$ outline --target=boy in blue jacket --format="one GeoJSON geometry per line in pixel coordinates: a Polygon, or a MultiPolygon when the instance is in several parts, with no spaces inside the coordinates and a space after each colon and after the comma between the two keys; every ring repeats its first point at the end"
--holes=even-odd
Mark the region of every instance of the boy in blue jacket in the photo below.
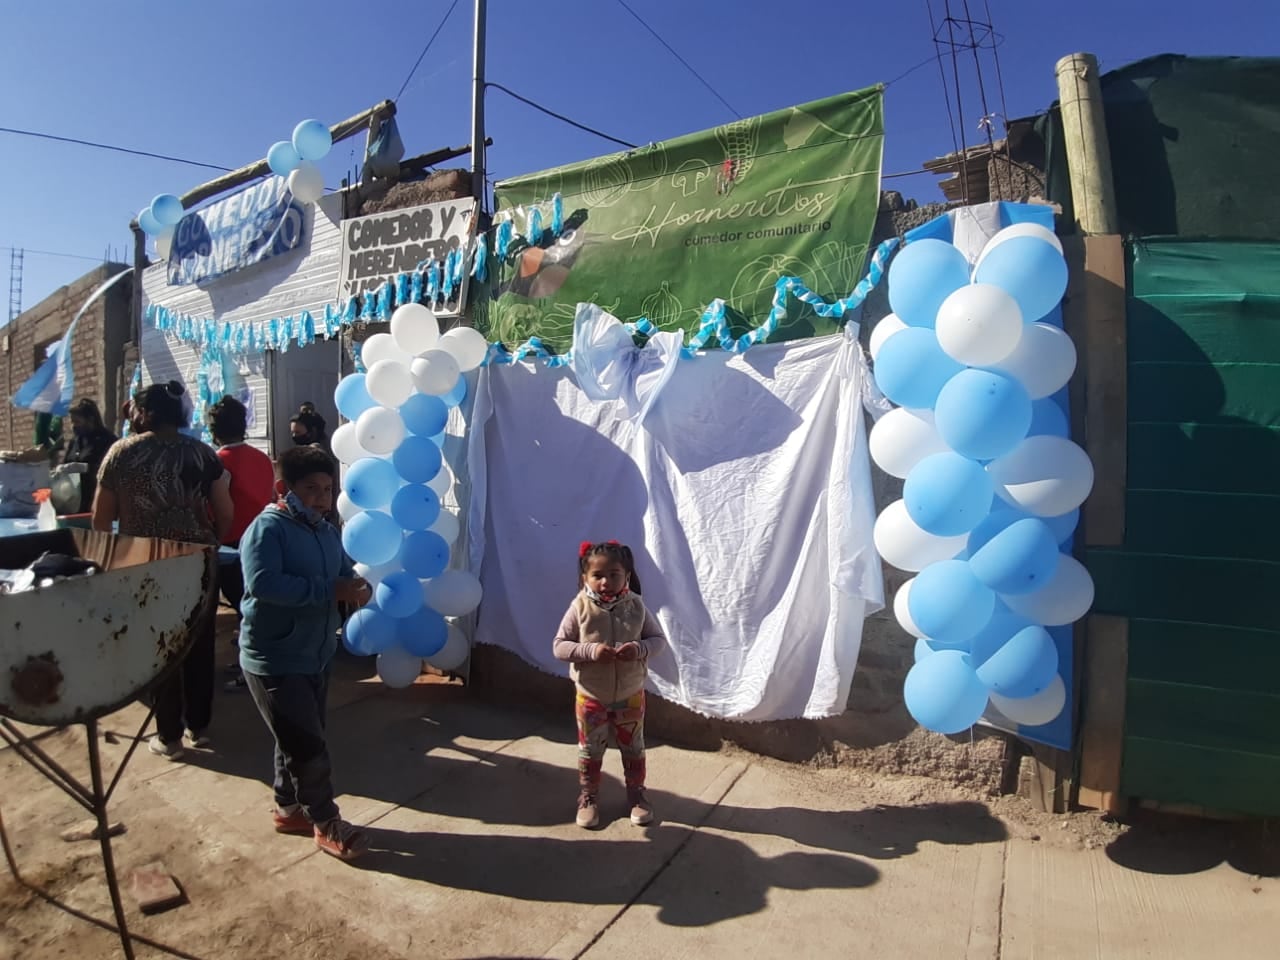
{"type": "Polygon", "coordinates": [[[275,740],[274,821],[276,832],[312,835],[318,848],[345,861],[359,855],[367,845],[364,831],[341,819],[334,798],[325,732],[327,687],[339,623],[338,603],[361,605],[370,599],[369,583],[353,576],[353,568],[342,547],[338,531],[323,518],[333,506],[336,463],[322,449],[308,446],[289,449],[278,460],[283,500],[263,511],[244,532],[240,547],[245,584],[240,635],[240,663],[250,693],[275,740]]]}

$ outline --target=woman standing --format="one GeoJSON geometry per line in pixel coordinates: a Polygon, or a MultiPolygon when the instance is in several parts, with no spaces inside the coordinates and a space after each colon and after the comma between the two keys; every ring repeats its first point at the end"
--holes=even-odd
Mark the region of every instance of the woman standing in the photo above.
{"type": "Polygon", "coordinates": [[[102,463],[110,447],[117,441],[117,437],[106,427],[97,404],[92,399],[83,398],[70,408],[69,413],[73,429],[73,436],[62,463],[56,473],[79,474],[80,503],[76,513],[87,513],[91,511],[97,484],[97,476],[102,463]]]}
{"type": "MultiPolygon", "coordinates": [[[[167,384],[155,384],[141,391],[131,405],[131,424],[137,433],[111,447],[102,463],[93,508],[93,529],[109,532],[118,520],[120,534],[216,546],[233,522],[234,509],[229,490],[229,477],[212,448],[179,432],[187,424],[181,384],[172,381],[167,384]]],[[[208,746],[205,732],[211,719],[214,684],[216,604],[211,604],[206,616],[194,628],[194,639],[182,666],[153,692],[158,735],[149,744],[150,751],[173,761],[181,757],[184,725],[193,746],[208,746]]]]}

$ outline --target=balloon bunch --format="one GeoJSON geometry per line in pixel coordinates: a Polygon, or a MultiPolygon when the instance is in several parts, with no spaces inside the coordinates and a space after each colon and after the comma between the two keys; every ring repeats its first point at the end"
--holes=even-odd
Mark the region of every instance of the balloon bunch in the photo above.
{"type": "Polygon", "coordinates": [[[290,191],[294,197],[303,203],[315,203],[324,193],[324,176],[315,163],[327,155],[332,147],[332,139],[328,127],[319,120],[310,119],[300,122],[294,129],[291,140],[275,142],[267,153],[268,166],[275,175],[287,178],[290,191]]]}
{"type": "Polygon", "coordinates": [[[137,217],[138,224],[145,234],[152,238],[156,246],[158,254],[164,259],[168,258],[176,226],[186,214],[181,199],[171,194],[162,194],[156,196],[147,207],[140,211],[137,217]]]}
{"type": "Polygon", "coordinates": [[[898,623],[916,638],[916,662],[907,677],[903,694],[908,711],[924,728],[955,734],[975,724],[990,704],[1013,723],[1034,727],[1054,721],[1067,702],[1056,646],[1047,628],[1069,624],[1086,614],[1093,601],[1093,583],[1085,568],[1065,551],[1094,478],[1088,454],[1067,438],[1067,418],[1054,396],[1066,385],[1076,365],[1075,347],[1054,319],[1068,279],[1060,242],[1046,227],[1019,223],[990,239],[971,271],[967,258],[953,244],[927,238],[905,246],[888,270],[891,313],[874,329],[871,346],[877,386],[897,407],[879,420],[869,436],[870,455],[882,470],[905,481],[902,498],[882,511],[873,530],[876,549],[889,564],[918,574],[899,589],[893,604],[898,623]]]}
{"type": "Polygon", "coordinates": [[[374,586],[374,601],[350,617],[343,635],[348,650],[362,656],[377,655],[378,674],[389,687],[407,686],[419,675],[423,658],[445,672],[459,667],[468,657],[468,642],[458,627],[444,619],[466,615],[478,607],[482,593],[478,579],[468,572],[449,569],[451,550],[460,533],[459,521],[441,505],[454,480],[441,452],[450,407],[462,402],[467,386],[460,374],[480,366],[488,347],[483,335],[471,328],[455,328],[442,335],[435,315],[422,304],[405,304],[392,315],[389,334],[375,334],[363,344],[362,356],[368,370],[343,377],[335,391],[336,407],[348,421],[336,429],[331,440],[334,453],[347,468],[336,508],[343,520],[342,541],[359,574],[374,586]]]}

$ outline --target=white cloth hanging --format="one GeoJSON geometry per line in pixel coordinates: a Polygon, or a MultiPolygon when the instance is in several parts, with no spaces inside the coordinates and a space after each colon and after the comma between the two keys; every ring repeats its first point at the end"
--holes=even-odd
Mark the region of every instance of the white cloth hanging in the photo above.
{"type": "Polygon", "coordinates": [[[607,313],[580,312],[572,371],[529,364],[484,367],[479,380],[469,453],[474,486],[470,509],[471,565],[485,585],[476,640],[510,649],[541,669],[564,676],[567,666],[552,657],[552,637],[576,589],[577,546],[583,540],[618,539],[634,548],[645,603],[657,616],[671,640],[669,652],[650,663],[650,689],[707,716],[753,720],[832,716],[845,710],[866,616],[883,606],[881,567],[872,541],[874,508],[862,411],[867,370],[857,341],[849,335],[755,347],[741,355],[713,352],[679,362],[679,340],[638,349],[607,313]]]}

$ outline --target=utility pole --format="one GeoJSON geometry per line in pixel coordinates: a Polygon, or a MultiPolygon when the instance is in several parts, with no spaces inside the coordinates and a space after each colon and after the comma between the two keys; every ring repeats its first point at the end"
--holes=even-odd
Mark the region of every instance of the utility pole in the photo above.
{"type": "Polygon", "coordinates": [[[485,88],[486,8],[486,0],[475,0],[474,23],[472,128],[471,138],[472,160],[472,192],[482,210],[486,194],[485,133],[484,106],[485,88]]]}

